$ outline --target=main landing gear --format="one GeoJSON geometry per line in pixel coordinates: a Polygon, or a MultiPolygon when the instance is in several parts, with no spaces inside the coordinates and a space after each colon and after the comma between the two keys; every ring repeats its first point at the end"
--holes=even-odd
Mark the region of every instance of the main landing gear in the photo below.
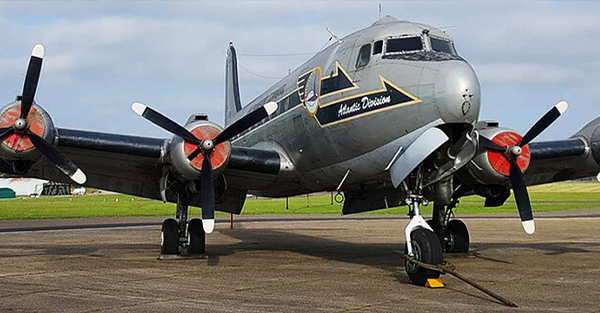
{"type": "Polygon", "coordinates": [[[202,221],[197,218],[192,219],[188,221],[188,216],[189,196],[178,194],[177,205],[176,219],[170,218],[163,221],[161,235],[161,254],[180,254],[180,248],[187,250],[188,254],[201,254],[205,253],[206,241],[206,237],[202,225],[202,221]]]}
{"type": "Polygon", "coordinates": [[[457,200],[453,200],[448,206],[434,205],[432,219],[427,221],[437,236],[439,240],[444,252],[451,253],[468,253],[469,249],[470,241],[468,230],[466,225],[462,220],[452,219],[453,215],[453,210],[458,202],[457,200]]]}

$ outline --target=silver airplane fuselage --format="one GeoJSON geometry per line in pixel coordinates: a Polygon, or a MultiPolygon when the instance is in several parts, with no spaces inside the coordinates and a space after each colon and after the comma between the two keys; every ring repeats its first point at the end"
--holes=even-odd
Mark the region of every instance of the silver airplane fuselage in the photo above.
{"type": "Polygon", "coordinates": [[[232,141],[233,145],[275,150],[287,158],[286,174],[273,181],[257,182],[253,194],[274,197],[337,189],[345,176],[344,186],[368,182],[383,184],[390,181],[386,169],[399,148],[408,144],[427,129],[444,124],[461,125],[474,125],[478,119],[481,99],[479,82],[471,66],[454,51],[452,39],[443,32],[427,25],[385,18],[364,29],[351,34],[318,53],[245,107],[228,123],[270,101],[278,101],[279,110],[262,123],[253,127],[232,141]],[[318,108],[314,117],[307,107],[305,93],[316,78],[322,88],[309,91],[319,93],[318,108]],[[413,51],[398,51],[396,39],[402,38],[422,41],[413,51]],[[441,51],[439,43],[448,44],[451,50],[441,51]]]}

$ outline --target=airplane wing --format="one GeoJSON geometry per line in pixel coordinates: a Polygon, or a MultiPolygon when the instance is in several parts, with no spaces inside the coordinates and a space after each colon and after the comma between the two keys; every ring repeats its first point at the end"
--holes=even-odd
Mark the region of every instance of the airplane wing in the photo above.
{"type": "MultiPolygon", "coordinates": [[[[56,129],[54,144],[61,152],[78,165],[87,176],[86,186],[153,199],[160,200],[160,181],[163,174],[163,166],[169,166],[169,160],[165,157],[169,139],[152,138],[67,129],[56,129]]],[[[233,146],[228,166],[223,175],[227,181],[226,189],[221,197],[217,197],[217,210],[234,213],[239,213],[248,189],[254,187],[256,178],[273,179],[279,172],[280,155],[274,151],[236,147],[233,146]]],[[[44,158],[40,158],[25,175],[58,182],[73,183],[70,179],[44,158]]],[[[12,167],[7,163],[2,163],[1,172],[15,173],[12,167]]],[[[176,196],[167,192],[167,201],[176,202],[176,196]]],[[[200,206],[200,198],[194,198],[190,204],[194,206],[200,206]]]]}
{"type": "Polygon", "coordinates": [[[570,138],[565,140],[550,141],[542,142],[535,142],[530,144],[531,158],[531,162],[529,168],[524,176],[528,185],[535,185],[561,181],[570,180],[598,175],[598,164],[600,164],[600,144],[598,134],[600,134],[600,117],[587,125],[580,131],[570,138]]]}

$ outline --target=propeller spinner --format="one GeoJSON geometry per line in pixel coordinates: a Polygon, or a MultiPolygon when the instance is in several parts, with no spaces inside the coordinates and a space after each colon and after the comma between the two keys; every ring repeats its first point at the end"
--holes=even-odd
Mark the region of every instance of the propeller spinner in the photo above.
{"type": "MultiPolygon", "coordinates": [[[[511,141],[510,139],[502,141],[494,137],[494,141],[479,135],[479,146],[490,151],[490,156],[495,152],[508,162],[508,176],[514,192],[515,199],[524,230],[528,234],[533,234],[535,231],[535,225],[529,196],[523,174],[528,164],[529,152],[527,145],[547,128],[563,114],[568,109],[568,102],[562,101],[557,104],[533,125],[527,133],[521,139],[511,141]],[[527,164],[523,164],[519,158],[525,153],[527,153],[527,164]]],[[[496,170],[502,173],[503,169],[499,166],[496,170]]]]}
{"type": "Polygon", "coordinates": [[[213,138],[198,138],[190,131],[165,116],[142,103],[136,102],[132,104],[132,110],[137,114],[145,118],[156,125],[185,140],[187,144],[191,144],[195,145],[195,149],[187,156],[188,161],[191,163],[198,158],[202,157],[202,166],[200,172],[201,202],[203,228],[206,233],[210,233],[214,230],[215,204],[215,198],[213,168],[211,157],[217,147],[256,124],[276,111],[278,107],[277,102],[270,102],[249,113],[226,128],[213,138]]]}

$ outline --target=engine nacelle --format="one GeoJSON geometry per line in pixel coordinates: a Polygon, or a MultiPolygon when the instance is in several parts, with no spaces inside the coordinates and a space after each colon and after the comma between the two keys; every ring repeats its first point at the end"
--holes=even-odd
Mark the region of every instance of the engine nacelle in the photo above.
{"type": "Polygon", "coordinates": [[[596,128],[592,135],[590,137],[590,144],[593,156],[597,163],[600,165],[600,124],[597,124],[596,128]]]}
{"type": "MultiPolygon", "coordinates": [[[[201,153],[192,160],[188,160],[188,156],[194,152],[198,146],[191,142],[186,141],[180,137],[175,136],[172,141],[170,147],[170,155],[171,161],[176,173],[189,180],[196,180],[200,178],[204,157],[205,156],[201,153]]],[[[199,120],[189,123],[184,127],[200,140],[213,139],[224,130],[221,127],[214,123],[204,120],[199,120]]],[[[231,152],[231,144],[227,141],[215,146],[214,152],[210,153],[210,158],[213,171],[213,177],[216,178],[221,174],[228,164],[231,152]]]]}
{"type": "MultiPolygon", "coordinates": [[[[36,161],[41,155],[37,152],[29,138],[25,134],[13,133],[2,138],[0,146],[0,158],[10,162],[19,161],[36,161]]],[[[45,139],[45,140],[52,143],[55,132],[54,125],[48,113],[34,102],[27,118],[30,131],[45,139]]],[[[0,128],[14,127],[15,121],[19,118],[21,110],[21,102],[18,100],[4,107],[0,112],[0,128]]]]}
{"type": "MultiPolygon", "coordinates": [[[[487,186],[498,185],[506,183],[510,174],[510,163],[503,153],[484,149],[479,149],[475,156],[468,165],[460,171],[459,176],[466,183],[472,186],[487,186]]],[[[521,141],[522,136],[512,130],[504,128],[495,127],[491,128],[485,128],[478,131],[480,136],[486,137],[499,145],[503,147],[516,145],[521,141]]],[[[522,154],[517,157],[516,161],[522,172],[526,171],[530,162],[530,153],[529,146],[527,145],[522,147],[522,154]]]]}

